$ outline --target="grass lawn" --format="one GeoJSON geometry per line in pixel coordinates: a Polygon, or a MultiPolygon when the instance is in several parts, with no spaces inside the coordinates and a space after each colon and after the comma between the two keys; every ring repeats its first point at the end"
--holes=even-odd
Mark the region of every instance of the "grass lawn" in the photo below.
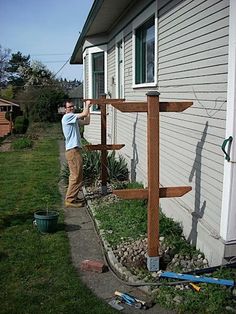
{"type": "Polygon", "coordinates": [[[49,136],[42,136],[34,142],[33,149],[8,152],[0,152],[0,176],[1,180],[0,199],[0,279],[1,283],[0,300],[1,304],[0,313],[54,313],[81,313],[104,313],[117,313],[104,302],[95,297],[92,292],[85,287],[71,263],[68,240],[63,223],[63,211],[61,207],[61,196],[58,189],[58,180],[60,170],[58,144],[57,140],[60,133],[59,125],[54,125],[49,128],[44,129],[49,136]],[[33,214],[36,210],[45,208],[44,196],[49,198],[49,207],[58,210],[60,214],[58,231],[53,234],[41,235],[33,225],[33,214]]]}

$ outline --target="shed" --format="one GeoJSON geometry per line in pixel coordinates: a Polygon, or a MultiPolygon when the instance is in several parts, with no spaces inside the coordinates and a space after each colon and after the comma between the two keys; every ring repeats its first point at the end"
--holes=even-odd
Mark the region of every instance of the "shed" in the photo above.
{"type": "Polygon", "coordinates": [[[9,112],[10,114],[10,118],[12,117],[12,113],[17,110],[17,112],[20,108],[21,107],[17,104],[7,100],[0,98],[0,137],[2,137],[12,132],[13,126],[13,122],[11,119],[10,121],[5,118],[6,112],[9,112]]]}

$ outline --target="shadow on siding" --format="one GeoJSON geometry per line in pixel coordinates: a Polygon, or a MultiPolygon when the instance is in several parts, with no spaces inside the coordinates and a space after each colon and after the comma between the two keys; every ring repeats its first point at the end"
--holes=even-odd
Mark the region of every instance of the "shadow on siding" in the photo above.
{"type": "Polygon", "coordinates": [[[196,155],[192,169],[192,170],[189,177],[189,182],[193,182],[192,181],[195,174],[195,199],[194,210],[192,213],[192,226],[191,231],[188,237],[188,241],[194,246],[196,246],[198,233],[197,231],[197,227],[199,219],[203,217],[206,206],[206,201],[204,200],[202,204],[201,201],[201,178],[202,156],[202,152],[204,144],[206,139],[208,127],[208,120],[205,125],[201,139],[198,143],[196,147],[196,155]]]}
{"type": "Polygon", "coordinates": [[[136,182],[136,168],[139,161],[137,148],[136,141],[136,133],[138,117],[138,113],[136,113],[136,119],[133,126],[133,138],[132,142],[133,152],[131,162],[131,178],[131,182],[136,182]]]}

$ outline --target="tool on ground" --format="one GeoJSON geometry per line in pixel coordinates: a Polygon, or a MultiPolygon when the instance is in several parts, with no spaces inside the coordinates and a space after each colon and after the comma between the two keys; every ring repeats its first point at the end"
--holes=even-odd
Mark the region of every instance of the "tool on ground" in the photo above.
{"type": "Polygon", "coordinates": [[[150,305],[152,304],[148,304],[150,303],[142,300],[140,300],[133,296],[127,293],[123,293],[118,291],[115,291],[115,296],[117,296],[120,300],[120,301],[124,303],[135,307],[141,309],[147,309],[152,306],[150,305]]]}
{"type": "Polygon", "coordinates": [[[235,284],[234,280],[229,280],[216,278],[210,277],[198,276],[186,274],[177,273],[173,272],[160,272],[159,277],[161,278],[165,278],[180,279],[192,282],[196,282],[209,283],[218,284],[232,287],[236,285],[235,284]]]}
{"type": "Polygon", "coordinates": [[[192,283],[189,283],[189,286],[194,290],[198,292],[201,290],[201,287],[192,283]]]}
{"type": "Polygon", "coordinates": [[[115,309],[119,311],[123,310],[125,308],[119,304],[118,304],[117,300],[113,299],[108,303],[108,304],[115,309]]]}

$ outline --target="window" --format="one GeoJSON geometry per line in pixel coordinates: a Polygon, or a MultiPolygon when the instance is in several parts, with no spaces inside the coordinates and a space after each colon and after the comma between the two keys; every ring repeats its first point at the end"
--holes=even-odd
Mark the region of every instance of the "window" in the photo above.
{"type": "MultiPolygon", "coordinates": [[[[102,93],[103,95],[105,91],[104,88],[104,52],[100,52],[96,53],[93,53],[92,56],[92,98],[97,99],[98,97],[99,99],[102,93]]],[[[93,105],[93,111],[100,111],[100,106],[98,105],[93,105]]]]}
{"type": "Polygon", "coordinates": [[[149,83],[153,83],[155,80],[155,17],[153,16],[139,27],[135,31],[135,84],[149,83]]]}

